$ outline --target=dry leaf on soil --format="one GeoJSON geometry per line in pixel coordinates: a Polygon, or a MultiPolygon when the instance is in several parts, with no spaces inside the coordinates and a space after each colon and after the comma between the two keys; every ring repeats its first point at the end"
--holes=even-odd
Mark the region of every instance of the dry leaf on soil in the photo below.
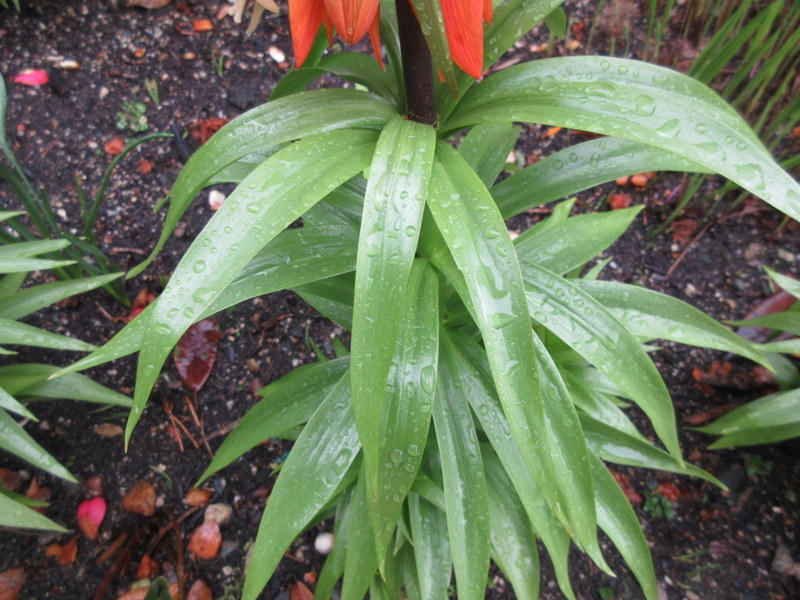
{"type": "Polygon", "coordinates": [[[0,573],[0,600],[15,600],[17,596],[24,584],[26,577],[23,567],[17,567],[0,573]]]}
{"type": "Polygon", "coordinates": [[[219,527],[215,521],[206,521],[194,531],[191,535],[187,549],[199,558],[208,559],[214,558],[218,554],[222,540],[219,527]]]}
{"type": "Polygon", "coordinates": [[[174,355],[175,364],[179,375],[185,386],[191,390],[197,392],[203,387],[216,361],[220,334],[216,319],[211,318],[200,321],[191,326],[182,337],[178,343],[174,355]]]}
{"type": "Polygon", "coordinates": [[[134,486],[125,496],[122,503],[122,507],[125,511],[144,515],[149,517],[153,515],[155,511],[156,499],[156,493],[155,489],[151,483],[146,481],[139,481],[134,486]]]}

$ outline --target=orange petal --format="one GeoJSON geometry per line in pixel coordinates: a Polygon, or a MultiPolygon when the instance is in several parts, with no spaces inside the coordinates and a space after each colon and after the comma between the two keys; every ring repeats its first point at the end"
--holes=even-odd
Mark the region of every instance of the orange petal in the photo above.
{"type": "Polygon", "coordinates": [[[380,37],[380,17],[379,12],[376,12],[373,22],[369,29],[369,35],[373,51],[378,62],[382,70],[385,70],[385,66],[382,59],[380,37]]]}
{"type": "Polygon", "coordinates": [[[484,0],[483,13],[483,19],[486,23],[491,24],[492,20],[492,0],[484,0]]]}
{"type": "Polygon", "coordinates": [[[327,12],[340,38],[349,45],[357,42],[365,35],[372,25],[379,8],[380,0],[324,0],[327,12]]]}
{"type": "Polygon", "coordinates": [[[483,64],[483,26],[484,0],[439,0],[444,20],[450,53],[453,60],[460,68],[473,78],[478,79],[482,78],[483,64]]]}
{"type": "Polygon", "coordinates": [[[288,4],[289,12],[290,29],[294,50],[296,65],[299,69],[307,57],[319,29],[323,22],[328,18],[324,0],[289,0],[288,4]]]}

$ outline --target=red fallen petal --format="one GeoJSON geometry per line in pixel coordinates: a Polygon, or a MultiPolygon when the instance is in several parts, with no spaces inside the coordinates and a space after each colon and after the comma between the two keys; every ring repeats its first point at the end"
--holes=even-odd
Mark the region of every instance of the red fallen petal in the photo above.
{"type": "Polygon", "coordinates": [[[220,530],[218,524],[213,521],[206,521],[192,533],[187,549],[201,559],[209,559],[214,558],[217,554],[221,545],[222,540],[220,530]]]}
{"type": "Polygon", "coordinates": [[[117,155],[121,153],[125,146],[125,141],[120,137],[118,136],[113,138],[104,144],[104,150],[107,154],[112,155],[117,155]]]}
{"type": "Polygon", "coordinates": [[[376,14],[379,10],[380,0],[325,0],[326,10],[340,38],[345,42],[349,44],[357,43],[367,32],[373,24],[376,14]]]}
{"type": "Polygon", "coordinates": [[[627,194],[621,193],[612,194],[609,198],[609,205],[613,210],[617,210],[627,208],[631,206],[633,200],[631,196],[627,194]]]}
{"type": "Polygon", "coordinates": [[[679,500],[683,494],[680,490],[675,484],[667,482],[658,484],[659,493],[671,502],[675,502],[679,500]]]}
{"type": "Polygon", "coordinates": [[[491,24],[492,20],[492,0],[484,0],[483,11],[483,19],[486,23],[491,24]]]}
{"type": "Polygon", "coordinates": [[[200,321],[191,326],[181,338],[177,344],[174,356],[176,367],[180,377],[186,387],[193,391],[199,391],[207,380],[216,360],[218,352],[218,346],[221,335],[215,318],[208,318],[200,321]]]}
{"type": "Polygon", "coordinates": [[[475,79],[481,79],[483,70],[483,26],[482,19],[484,8],[484,0],[440,0],[440,1],[451,58],[462,70],[475,79]]]}
{"type": "Polygon", "coordinates": [[[101,497],[97,497],[90,500],[86,500],[79,505],[77,512],[77,517],[78,525],[85,535],[91,539],[96,539],[98,534],[99,528],[104,518],[107,509],[105,500],[101,497]]]}
{"type": "Polygon", "coordinates": [[[319,29],[323,22],[329,20],[324,0],[288,0],[290,29],[297,68],[301,67],[307,57],[319,29]]]}
{"type": "Polygon", "coordinates": [[[49,82],[49,76],[47,72],[43,70],[34,70],[28,69],[23,71],[14,78],[14,82],[29,86],[38,86],[43,85],[49,82]]]}
{"type": "Polygon", "coordinates": [[[26,579],[26,575],[23,567],[17,567],[0,573],[0,600],[15,600],[18,594],[22,588],[26,579]]]}

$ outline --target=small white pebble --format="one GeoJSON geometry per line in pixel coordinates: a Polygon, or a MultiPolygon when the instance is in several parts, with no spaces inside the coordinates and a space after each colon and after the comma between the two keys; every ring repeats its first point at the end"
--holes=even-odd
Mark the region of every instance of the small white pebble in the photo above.
{"type": "Polygon", "coordinates": [[[204,515],[204,522],[213,521],[221,526],[230,520],[232,513],[232,508],[229,504],[221,503],[217,503],[213,504],[209,504],[206,508],[204,515]]]}
{"type": "Polygon", "coordinates": [[[276,62],[280,63],[285,61],[286,59],[285,53],[275,46],[270,46],[268,49],[268,53],[271,58],[276,62]]]}
{"type": "Polygon", "coordinates": [[[209,205],[212,211],[217,211],[221,207],[224,202],[226,198],[225,194],[217,190],[210,190],[208,199],[209,205]]]}
{"type": "Polygon", "coordinates": [[[314,546],[317,552],[321,554],[325,555],[329,554],[332,550],[334,545],[334,537],[332,533],[321,533],[316,537],[314,542],[314,546]]]}

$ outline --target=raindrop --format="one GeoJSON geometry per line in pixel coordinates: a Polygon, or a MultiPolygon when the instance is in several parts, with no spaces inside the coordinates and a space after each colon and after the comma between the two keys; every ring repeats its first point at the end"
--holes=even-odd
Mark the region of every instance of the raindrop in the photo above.
{"type": "Polygon", "coordinates": [[[436,375],[434,367],[428,364],[427,366],[423,367],[420,373],[420,385],[426,394],[432,394],[434,390],[436,375]]]}
{"type": "Polygon", "coordinates": [[[393,463],[398,464],[403,461],[404,454],[402,450],[398,449],[395,449],[391,452],[390,457],[393,463]]]}
{"type": "Polygon", "coordinates": [[[640,95],[636,97],[636,112],[643,116],[649,116],[653,115],[656,109],[656,105],[655,101],[651,96],[647,95],[640,95]]]}
{"type": "Polygon", "coordinates": [[[660,134],[664,137],[677,137],[680,133],[681,130],[680,121],[678,118],[673,118],[663,124],[658,128],[655,131],[660,134]]]}
{"type": "Polygon", "coordinates": [[[193,266],[193,271],[198,274],[199,274],[205,271],[206,267],[206,263],[201,260],[196,262],[193,266]]]}
{"type": "Polygon", "coordinates": [[[555,159],[552,164],[552,168],[557,171],[560,170],[564,167],[564,162],[559,159],[555,159]]]}
{"type": "Polygon", "coordinates": [[[420,454],[420,450],[419,446],[415,444],[410,444],[407,449],[407,453],[411,456],[419,456],[420,454]]]}
{"type": "Polygon", "coordinates": [[[608,71],[610,67],[610,63],[607,59],[603,59],[600,64],[601,69],[604,71],[608,71]]]}
{"type": "Polygon", "coordinates": [[[184,308],[183,312],[183,316],[188,319],[194,318],[194,317],[196,313],[195,309],[192,307],[188,306],[184,308]]]}

